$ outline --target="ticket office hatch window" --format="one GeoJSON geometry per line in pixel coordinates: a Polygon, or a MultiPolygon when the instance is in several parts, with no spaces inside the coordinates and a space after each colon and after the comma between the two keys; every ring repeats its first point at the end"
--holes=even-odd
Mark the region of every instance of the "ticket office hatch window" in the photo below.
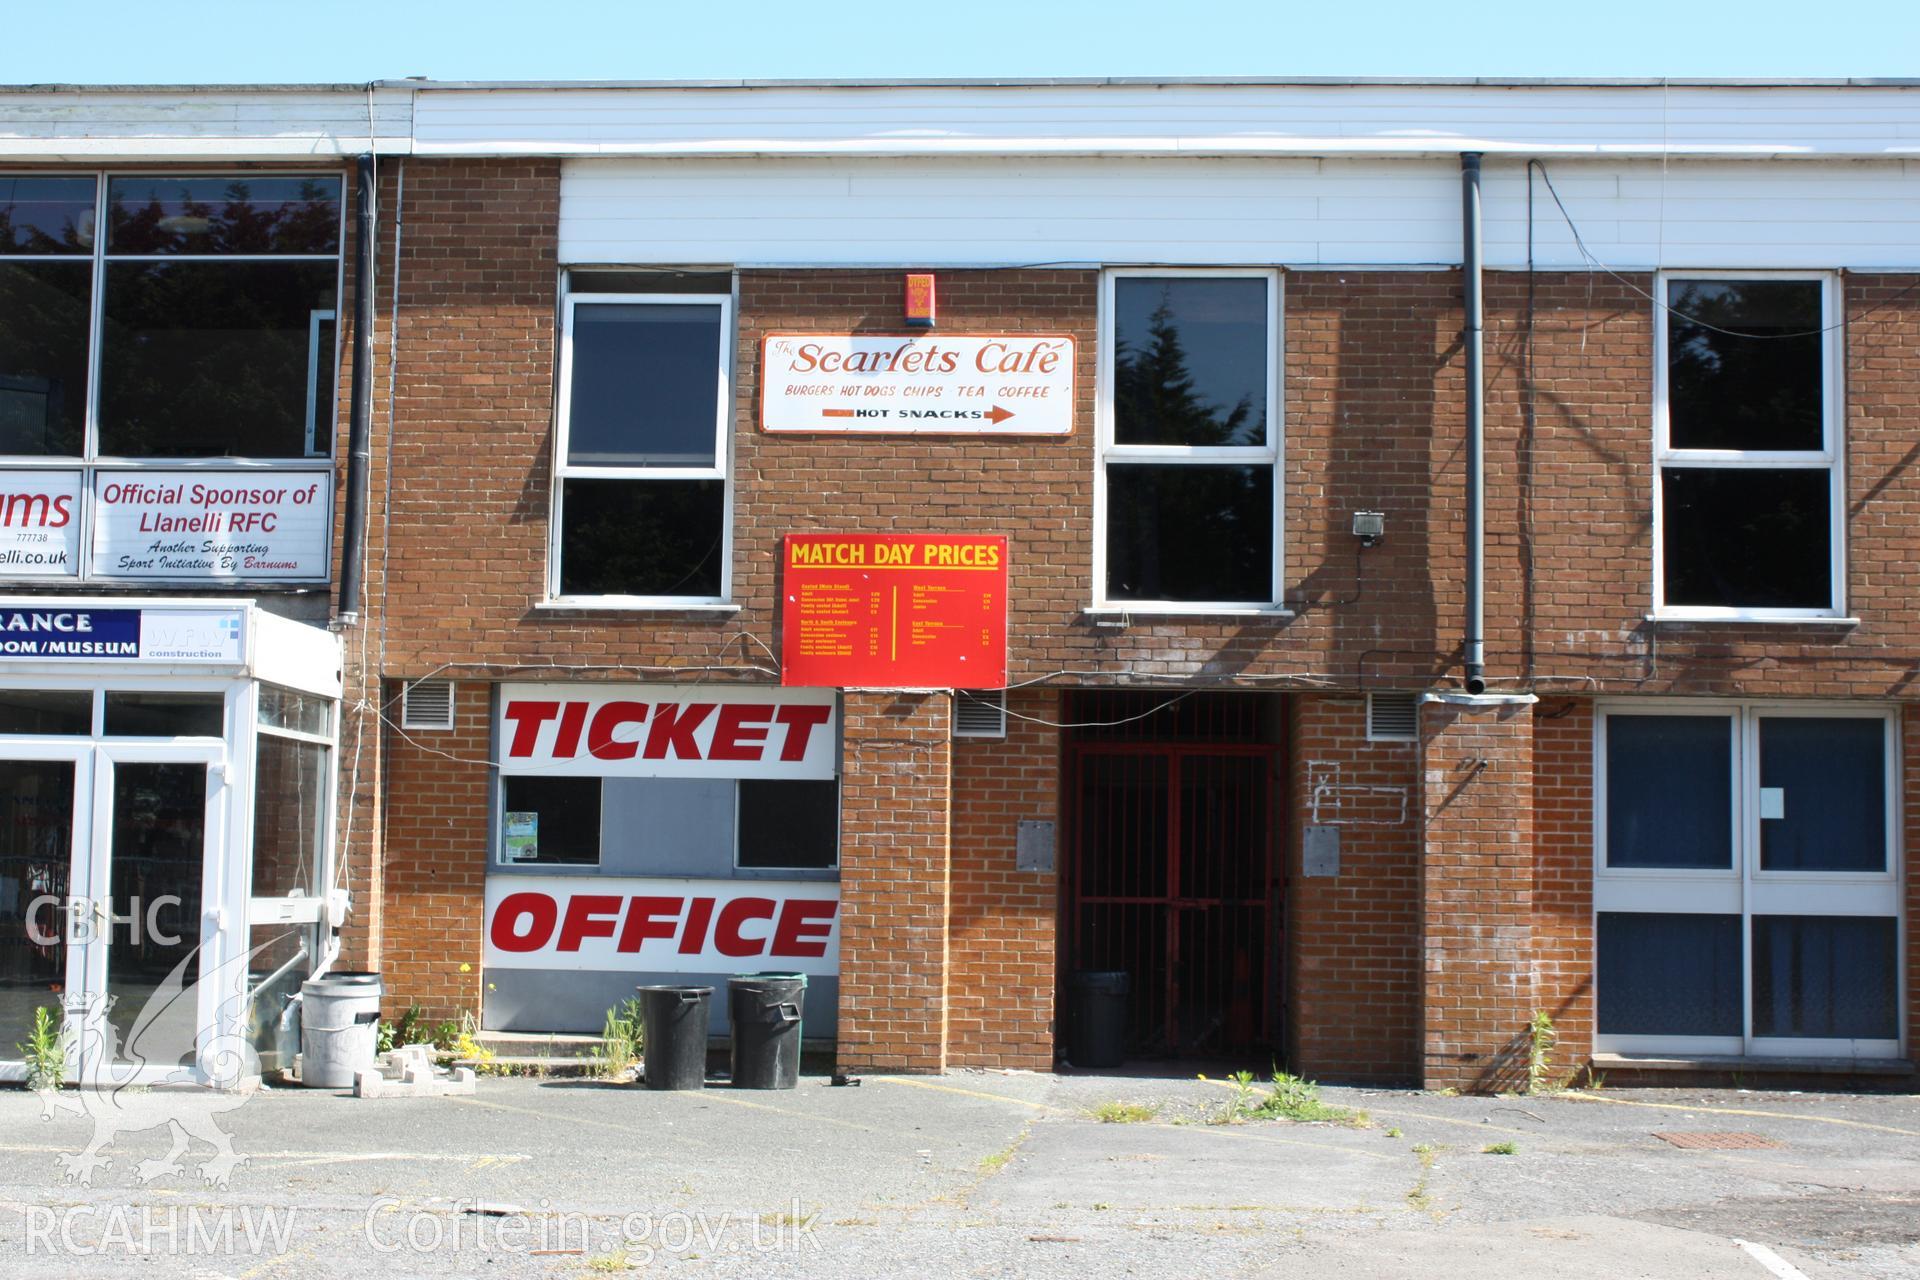
{"type": "Polygon", "coordinates": [[[831,876],[838,864],[839,780],[645,778],[512,775],[502,778],[497,866],[530,869],[588,868],[607,875],[730,878],[831,876]]]}

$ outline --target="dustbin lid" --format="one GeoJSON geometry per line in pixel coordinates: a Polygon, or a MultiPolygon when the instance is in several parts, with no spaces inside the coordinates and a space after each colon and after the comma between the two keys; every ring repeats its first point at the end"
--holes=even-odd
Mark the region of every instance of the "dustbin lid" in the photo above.
{"type": "Polygon", "coordinates": [[[382,982],[381,975],[377,973],[354,971],[331,971],[318,977],[302,982],[302,992],[326,996],[371,995],[380,993],[382,982]]]}
{"type": "Polygon", "coordinates": [[[635,990],[641,993],[673,993],[680,994],[691,993],[703,996],[710,995],[714,989],[710,986],[699,986],[662,984],[638,986],[635,990]]]}

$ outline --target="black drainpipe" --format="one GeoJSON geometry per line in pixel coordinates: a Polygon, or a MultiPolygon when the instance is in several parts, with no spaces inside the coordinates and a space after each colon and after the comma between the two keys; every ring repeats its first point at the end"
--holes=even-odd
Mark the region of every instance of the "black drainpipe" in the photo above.
{"type": "Polygon", "coordinates": [[[1481,153],[1462,153],[1462,210],[1467,432],[1467,535],[1466,630],[1464,644],[1465,689],[1470,695],[1485,693],[1484,572],[1484,315],[1482,285],[1481,153]]]}
{"type": "Polygon", "coordinates": [[[375,157],[366,153],[358,158],[354,284],[355,311],[354,326],[355,347],[352,367],[349,454],[344,503],[345,507],[339,601],[336,624],[344,627],[357,625],[362,604],[362,565],[369,480],[374,309],[373,264],[375,230],[374,209],[375,157]]]}

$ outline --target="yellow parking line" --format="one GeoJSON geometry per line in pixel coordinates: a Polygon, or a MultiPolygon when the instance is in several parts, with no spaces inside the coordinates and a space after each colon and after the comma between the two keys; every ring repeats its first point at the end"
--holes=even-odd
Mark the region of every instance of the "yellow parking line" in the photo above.
{"type": "Polygon", "coordinates": [[[1811,1122],[1919,1138],[1920,1131],[1837,1117],[1774,1112],[1765,1110],[1639,1101],[1578,1092],[1559,1095],[1569,1100],[1601,1103],[1653,1109],[1811,1122]]]}
{"type": "MultiPolygon", "coordinates": [[[[1391,1160],[1396,1157],[1334,1144],[1279,1136],[1271,1133],[1234,1130],[1218,1126],[1148,1123],[1145,1127],[1309,1148],[1376,1160],[1391,1160]]],[[[909,1077],[876,1077],[869,1079],[906,1086],[951,1093],[1020,1106],[1047,1113],[1072,1116],[1083,1115],[1082,1110],[1043,1103],[909,1077]]]]}
{"type": "Polygon", "coordinates": [[[1049,1104],[950,1085],[941,1084],[909,1077],[885,1076],[866,1077],[872,1081],[939,1091],[1026,1107],[1044,1112],[1056,1112],[1065,1110],[1049,1104]]]}

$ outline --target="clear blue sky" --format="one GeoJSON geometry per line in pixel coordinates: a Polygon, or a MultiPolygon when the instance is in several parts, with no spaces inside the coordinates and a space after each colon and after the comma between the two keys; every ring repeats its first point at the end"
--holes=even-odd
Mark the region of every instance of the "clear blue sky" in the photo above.
{"type": "Polygon", "coordinates": [[[0,83],[357,82],[422,74],[438,79],[588,79],[1149,75],[1920,76],[1920,5],[1913,0],[1691,0],[1428,0],[891,0],[675,0],[463,0],[325,0],[313,5],[271,0],[182,7],[118,0],[71,4],[18,0],[0,21],[0,83]]]}

